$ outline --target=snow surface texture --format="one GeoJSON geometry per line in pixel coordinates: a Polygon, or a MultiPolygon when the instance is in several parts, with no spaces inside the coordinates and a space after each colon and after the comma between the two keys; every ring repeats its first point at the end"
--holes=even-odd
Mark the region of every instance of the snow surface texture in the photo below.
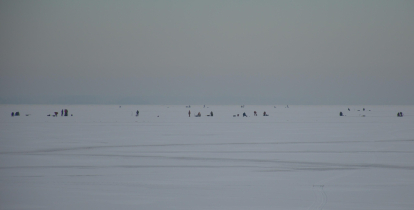
{"type": "Polygon", "coordinates": [[[127,106],[1,105],[0,112],[0,209],[190,209],[284,209],[333,209],[337,210],[346,209],[414,209],[414,106],[291,106],[244,106],[190,106],[127,106]],[[69,117],[60,117],[61,109],[69,109],[69,117]],[[20,111],[20,117],[11,117],[11,112],[20,111]],[[397,112],[403,112],[405,117],[397,117],[397,112]],[[47,116],[59,111],[58,117],[47,116]],[[210,111],[214,111],[214,117],[207,117],[210,111]],[[340,110],[347,116],[339,117],[340,110]],[[201,111],[202,117],[193,117],[201,111]],[[253,116],[253,111],[257,111],[258,116],[253,116]],[[270,116],[264,117],[264,110],[270,116]],[[244,111],[249,117],[242,117],[244,111]],[[139,109],[139,117],[134,115],[139,109]],[[187,116],[191,109],[191,117],[187,116]]]}

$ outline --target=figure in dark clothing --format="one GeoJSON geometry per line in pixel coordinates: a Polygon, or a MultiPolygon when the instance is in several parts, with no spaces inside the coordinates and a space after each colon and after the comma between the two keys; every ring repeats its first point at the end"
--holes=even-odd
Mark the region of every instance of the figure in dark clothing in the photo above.
{"type": "Polygon", "coordinates": [[[63,116],[63,108],[61,111],[61,116],[63,116]]]}
{"type": "Polygon", "coordinates": [[[211,110],[210,116],[212,117],[213,116],[213,112],[211,110]]]}
{"type": "Polygon", "coordinates": [[[11,116],[14,117],[14,112],[13,113],[12,111],[11,116]]]}
{"type": "Polygon", "coordinates": [[[139,116],[139,111],[137,109],[136,114],[136,116],[139,116]]]}
{"type": "Polygon", "coordinates": [[[191,116],[191,112],[190,109],[188,113],[189,117],[191,116]]]}
{"type": "Polygon", "coordinates": [[[343,116],[343,113],[341,112],[340,111],[339,116],[343,116]]]}
{"type": "Polygon", "coordinates": [[[247,117],[246,113],[244,111],[243,116],[243,117],[247,117]]]}
{"type": "Polygon", "coordinates": [[[64,111],[64,116],[68,116],[68,110],[66,108],[64,111]]]}
{"type": "Polygon", "coordinates": [[[257,116],[257,112],[255,110],[254,112],[254,116],[257,116]]]}

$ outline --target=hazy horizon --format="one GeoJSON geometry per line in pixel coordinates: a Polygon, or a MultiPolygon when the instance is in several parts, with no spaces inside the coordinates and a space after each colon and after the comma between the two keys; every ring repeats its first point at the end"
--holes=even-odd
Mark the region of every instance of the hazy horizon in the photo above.
{"type": "Polygon", "coordinates": [[[414,1],[408,1],[270,1],[82,1],[12,1],[2,0],[0,7],[0,104],[202,104],[219,105],[230,104],[275,105],[280,104],[313,105],[414,105],[414,1]]]}

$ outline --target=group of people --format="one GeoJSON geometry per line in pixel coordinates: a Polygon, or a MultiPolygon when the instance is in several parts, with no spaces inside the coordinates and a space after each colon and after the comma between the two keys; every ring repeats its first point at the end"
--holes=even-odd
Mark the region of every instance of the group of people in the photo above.
{"type": "MultiPolygon", "coordinates": [[[[62,109],[61,112],[61,116],[68,116],[68,109],[62,109]]],[[[59,112],[55,112],[55,117],[57,117],[58,113],[59,112]]]]}
{"type": "MultiPolygon", "coordinates": [[[[68,116],[68,110],[66,109],[62,109],[61,112],[61,116],[68,116]]],[[[53,117],[57,117],[58,116],[58,112],[54,112],[53,116],[52,114],[53,117]]],[[[51,116],[50,114],[46,116],[51,116]]],[[[71,116],[73,116],[72,114],[71,116]]]]}
{"type": "MultiPolygon", "coordinates": [[[[196,114],[195,117],[201,117],[201,112],[198,112],[197,116],[196,114]]],[[[213,117],[213,113],[211,110],[210,115],[208,115],[206,116],[213,117]]],[[[190,118],[191,116],[191,112],[189,109],[188,114],[190,118]]]]}
{"type": "MultiPolygon", "coordinates": [[[[62,115],[67,116],[68,116],[68,110],[66,109],[62,109],[61,112],[61,116],[64,116],[62,115]]],[[[57,115],[57,111],[55,114],[57,115]]]]}
{"type": "MultiPolygon", "coordinates": [[[[247,112],[243,112],[242,116],[244,117],[248,117],[246,113],[247,112]]],[[[263,116],[269,116],[266,112],[266,110],[263,114],[263,116]]],[[[254,111],[254,116],[258,116],[256,111],[254,111]]],[[[239,114],[235,114],[237,115],[233,115],[233,117],[239,117],[239,114]]]]}
{"type": "MultiPolygon", "coordinates": [[[[68,116],[68,110],[66,109],[62,109],[61,112],[61,116],[68,116]]],[[[12,112],[11,115],[12,117],[16,116],[20,116],[20,113],[18,112],[12,112]]],[[[58,115],[58,112],[54,112],[52,116],[55,117],[59,116],[58,115]]],[[[26,114],[26,116],[28,116],[31,114],[26,114]]],[[[46,115],[49,116],[51,116],[51,114],[46,115]]],[[[71,116],[73,116],[72,114],[71,116]]]]}
{"type": "MultiPolygon", "coordinates": [[[[264,111],[263,116],[270,116],[265,112],[267,111],[264,111]]],[[[258,116],[256,111],[254,111],[254,116],[258,116]]]]}
{"type": "Polygon", "coordinates": [[[12,117],[16,116],[20,116],[20,113],[18,112],[14,112],[16,113],[12,112],[11,115],[12,117]]]}
{"type": "MultiPolygon", "coordinates": [[[[194,116],[197,117],[201,117],[201,113],[199,111],[197,115],[194,116]]],[[[191,117],[191,111],[189,109],[188,113],[188,116],[191,117]]],[[[264,111],[263,116],[270,116],[265,112],[267,111],[264,111]]],[[[248,117],[245,111],[243,114],[243,117],[248,117]]],[[[211,117],[213,116],[213,112],[211,110],[210,115],[206,115],[208,116],[212,116],[211,117]]],[[[254,116],[257,116],[257,112],[255,110],[254,112],[254,116]]],[[[237,116],[238,118],[239,114],[235,115],[233,115],[234,117],[237,116]]]]}
{"type": "MultiPolygon", "coordinates": [[[[68,110],[66,109],[62,109],[61,112],[61,116],[68,116],[68,110]]],[[[12,112],[11,114],[12,118],[14,116],[20,116],[20,113],[18,112],[12,112]]],[[[397,115],[399,117],[403,117],[403,113],[402,112],[398,112],[397,115]]],[[[196,116],[195,114],[195,117],[201,117],[201,113],[199,111],[196,116]]],[[[266,112],[265,110],[263,113],[263,116],[269,116],[266,112]]],[[[56,117],[58,116],[58,112],[54,112],[54,115],[52,116],[56,117]]],[[[248,117],[246,113],[247,112],[243,112],[243,117],[248,117]]],[[[210,115],[208,115],[206,116],[213,117],[213,113],[211,110],[210,115]]],[[[345,116],[342,111],[339,114],[339,116],[345,116]]],[[[139,110],[136,111],[136,116],[139,116],[139,110]]],[[[188,114],[190,118],[191,116],[191,112],[189,109],[188,114]]],[[[255,110],[254,112],[254,116],[257,116],[257,112],[255,110]]],[[[239,116],[239,114],[235,115],[232,116],[234,117],[239,116]]],[[[365,111],[365,108],[362,109],[365,111]]],[[[348,110],[349,111],[350,111],[349,107],[348,110]]],[[[28,116],[27,114],[26,116],[28,116]]],[[[49,114],[48,116],[50,116],[49,114]]],[[[244,105],[243,106],[244,108],[244,105]]]]}

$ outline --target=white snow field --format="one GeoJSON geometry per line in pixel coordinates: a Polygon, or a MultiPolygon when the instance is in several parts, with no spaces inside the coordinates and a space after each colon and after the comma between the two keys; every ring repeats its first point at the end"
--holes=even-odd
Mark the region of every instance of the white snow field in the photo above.
{"type": "Polygon", "coordinates": [[[414,106],[289,106],[283,105],[275,106],[205,106],[147,106],[50,105],[0,105],[0,209],[48,209],[52,210],[93,209],[186,209],[190,210],[207,209],[239,210],[264,209],[298,210],[325,209],[337,210],[354,209],[396,210],[401,209],[414,209],[414,106]],[[62,109],[68,109],[71,116],[65,117],[60,116],[62,109]],[[11,112],[20,111],[21,116],[11,117],[11,112]],[[403,112],[405,117],[397,117],[397,112],[403,112]],[[213,117],[207,117],[211,110],[215,113],[213,117]],[[46,116],[58,112],[58,117],[46,116]],[[340,110],[347,116],[339,117],[340,110]],[[202,117],[193,117],[201,111],[202,117]],[[257,111],[259,116],[253,116],[253,111],[257,111]],[[193,113],[188,118],[188,109],[193,113]],[[268,113],[267,117],[262,116],[264,111],[268,113]],[[141,113],[135,117],[136,109],[141,113]],[[244,111],[249,117],[242,117],[244,111]],[[232,116],[240,113],[240,117],[232,116]]]}

